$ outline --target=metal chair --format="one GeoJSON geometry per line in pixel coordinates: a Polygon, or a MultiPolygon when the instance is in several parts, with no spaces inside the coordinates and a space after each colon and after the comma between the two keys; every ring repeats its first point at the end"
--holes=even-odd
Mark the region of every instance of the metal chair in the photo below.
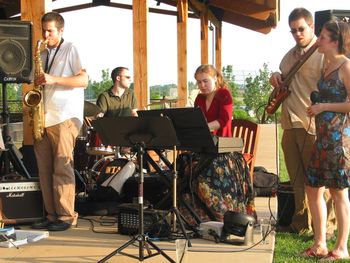
{"type": "Polygon", "coordinates": [[[254,168],[255,162],[260,129],[259,124],[253,122],[248,120],[242,119],[232,119],[232,131],[233,137],[239,137],[243,139],[244,145],[242,151],[242,153],[249,167],[250,176],[253,183],[253,178],[254,168]]]}

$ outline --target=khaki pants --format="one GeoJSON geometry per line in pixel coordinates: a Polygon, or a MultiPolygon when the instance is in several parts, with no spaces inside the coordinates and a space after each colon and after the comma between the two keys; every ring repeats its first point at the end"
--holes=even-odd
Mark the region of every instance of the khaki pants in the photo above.
{"type": "MultiPolygon", "coordinates": [[[[302,128],[293,128],[295,129],[284,130],[282,138],[282,149],[283,149],[286,167],[288,172],[291,184],[293,188],[295,203],[295,211],[292,220],[291,226],[293,230],[301,234],[312,233],[312,224],[310,211],[309,211],[307,199],[305,191],[305,170],[308,166],[311,156],[311,150],[315,140],[315,136],[309,134],[302,128]]],[[[333,204],[328,189],[325,193],[325,198],[327,205],[327,233],[333,233],[336,227],[335,213],[333,204]]]]}
{"type": "Polygon", "coordinates": [[[42,140],[34,144],[34,149],[37,161],[41,188],[45,207],[47,213],[47,217],[50,221],[54,221],[58,219],[69,223],[73,225],[77,223],[78,214],[74,211],[75,193],[75,180],[73,160],[73,151],[77,135],[81,126],[79,120],[75,119],[69,119],[59,124],[46,128],[44,136],[42,140]]]}

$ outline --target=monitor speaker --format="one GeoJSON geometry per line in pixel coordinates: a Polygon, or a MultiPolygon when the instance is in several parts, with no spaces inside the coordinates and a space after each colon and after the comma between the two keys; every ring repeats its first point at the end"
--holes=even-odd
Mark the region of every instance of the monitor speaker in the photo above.
{"type": "Polygon", "coordinates": [[[31,83],[32,59],[32,26],[31,22],[25,21],[0,20],[0,83],[31,83]]]}
{"type": "Polygon", "coordinates": [[[324,24],[328,21],[334,19],[344,20],[348,22],[349,22],[350,16],[350,10],[326,10],[322,11],[316,11],[315,14],[315,33],[318,37],[320,33],[324,24]]]}

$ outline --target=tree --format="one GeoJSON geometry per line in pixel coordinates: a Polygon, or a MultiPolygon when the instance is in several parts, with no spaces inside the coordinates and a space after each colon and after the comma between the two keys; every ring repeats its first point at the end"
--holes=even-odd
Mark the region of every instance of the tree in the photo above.
{"type": "MultiPolygon", "coordinates": [[[[6,89],[6,98],[9,112],[21,112],[22,110],[22,84],[12,83],[8,83],[7,82],[6,87],[1,86],[1,98],[4,98],[2,93],[4,89],[6,89]]],[[[2,103],[2,99],[1,100],[1,105],[2,103]]]]}
{"type": "MultiPolygon", "coordinates": [[[[268,68],[268,66],[265,62],[262,69],[259,69],[259,74],[254,77],[250,76],[246,78],[246,89],[243,95],[243,100],[247,108],[248,112],[251,112],[253,116],[260,120],[263,114],[264,109],[267,104],[269,96],[273,88],[272,87],[269,82],[269,78],[272,72],[268,68]]],[[[272,120],[273,116],[268,116],[268,121],[272,120]]]]}
{"type": "MultiPolygon", "coordinates": [[[[231,65],[227,65],[227,66],[222,68],[222,74],[227,83],[228,83],[229,87],[229,88],[234,99],[235,100],[238,96],[238,87],[235,83],[235,77],[233,74],[233,66],[231,65]]],[[[236,102],[238,102],[239,101],[234,101],[236,106],[236,102]]]]}
{"type": "Polygon", "coordinates": [[[98,95],[112,87],[113,83],[110,77],[109,69],[104,69],[106,70],[102,70],[102,79],[100,82],[94,81],[89,80],[89,83],[87,88],[85,91],[85,98],[88,99],[95,99],[99,96],[98,95]],[[92,92],[92,96],[91,94],[92,92]]]}
{"type": "Polygon", "coordinates": [[[226,65],[228,66],[222,68],[222,73],[224,78],[228,84],[230,90],[233,97],[233,102],[234,106],[233,117],[237,119],[237,118],[244,119],[248,119],[250,118],[248,113],[244,108],[244,107],[239,90],[239,86],[235,83],[235,77],[233,74],[233,66],[231,65],[226,65]]]}

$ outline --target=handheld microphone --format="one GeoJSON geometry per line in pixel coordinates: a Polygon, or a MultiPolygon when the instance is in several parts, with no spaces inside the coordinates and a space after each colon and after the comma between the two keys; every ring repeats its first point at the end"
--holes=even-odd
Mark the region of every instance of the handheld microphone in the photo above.
{"type": "Polygon", "coordinates": [[[310,98],[312,105],[316,104],[320,102],[320,95],[318,91],[312,91],[310,95],[310,98]]]}

